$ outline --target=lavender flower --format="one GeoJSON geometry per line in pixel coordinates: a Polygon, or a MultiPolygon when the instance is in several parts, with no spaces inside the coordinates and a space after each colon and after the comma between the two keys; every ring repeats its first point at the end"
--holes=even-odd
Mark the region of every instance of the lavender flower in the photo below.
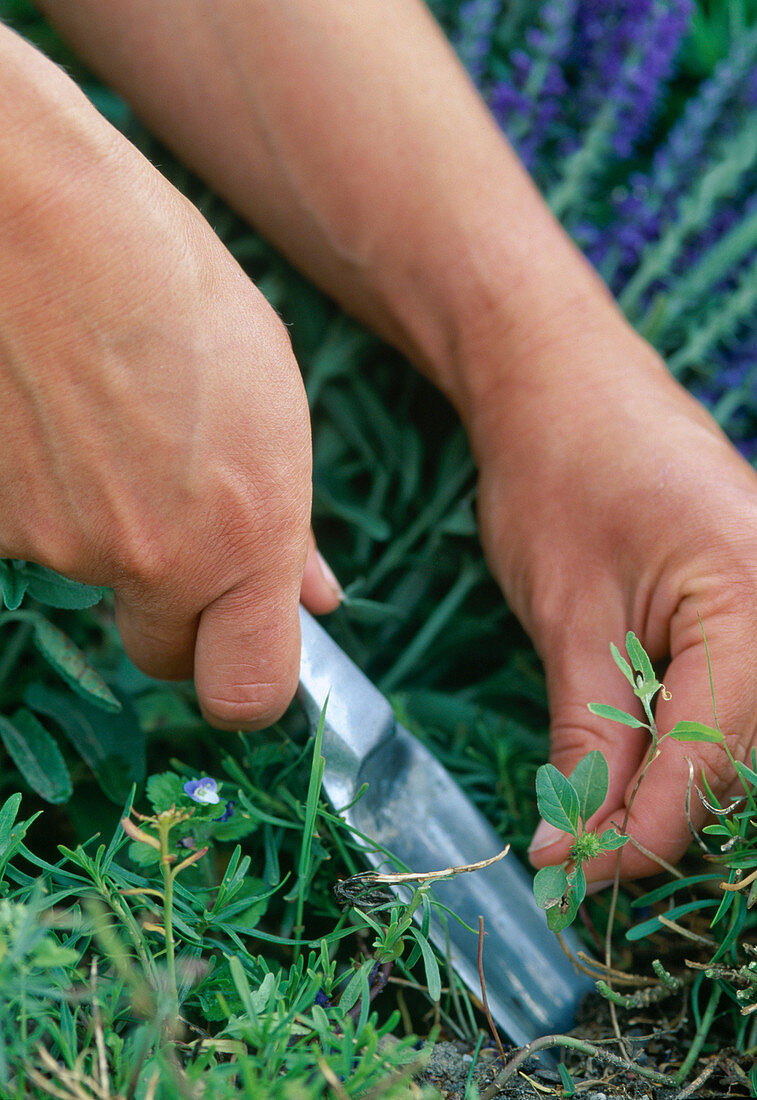
{"type": "Polygon", "coordinates": [[[468,0],[460,6],[458,17],[458,32],[454,45],[460,59],[475,83],[479,84],[485,72],[486,62],[491,50],[494,30],[502,5],[502,0],[468,0]]]}
{"type": "Polygon", "coordinates": [[[217,783],[215,779],[208,777],[204,777],[189,781],[184,784],[184,791],[190,798],[199,803],[208,804],[217,804],[220,800],[217,783]]]}

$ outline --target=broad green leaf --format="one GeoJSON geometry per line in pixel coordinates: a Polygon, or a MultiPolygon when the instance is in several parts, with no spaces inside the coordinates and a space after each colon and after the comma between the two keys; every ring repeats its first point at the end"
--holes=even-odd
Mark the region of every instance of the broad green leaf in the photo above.
{"type": "Polygon", "coordinates": [[[631,630],[626,634],[626,649],[632,665],[634,669],[642,675],[645,684],[657,683],[657,682],[651,662],[646,652],[636,636],[631,630]]]}
{"type": "Polygon", "coordinates": [[[628,680],[632,687],[636,688],[636,685],[633,671],[627,660],[623,657],[615,644],[611,642],[610,646],[611,654],[616,664],[623,674],[628,680]]]}
{"type": "Polygon", "coordinates": [[[130,859],[136,864],[140,866],[155,866],[160,862],[161,856],[160,852],[146,843],[138,841],[131,841],[128,846],[128,854],[130,859]]]}
{"type": "Polygon", "coordinates": [[[145,776],[145,738],[136,716],[127,701],[121,713],[107,713],[93,705],[85,699],[78,699],[63,691],[57,691],[41,683],[29,685],[24,694],[24,701],[31,710],[54,719],[61,727],[72,745],[92,770],[105,794],[121,806],[128,796],[133,783],[141,783],[145,776]]]}
{"type": "Polygon", "coordinates": [[[429,996],[434,1002],[438,1002],[441,996],[441,977],[437,960],[427,939],[417,928],[411,927],[409,930],[420,948],[423,958],[426,983],[429,996]]]}
{"type": "Polygon", "coordinates": [[[24,576],[27,583],[29,596],[52,607],[63,609],[84,609],[97,604],[103,597],[105,589],[79,583],[64,577],[45,567],[34,563],[25,563],[24,576]]]}
{"type": "Polygon", "coordinates": [[[601,704],[589,703],[587,708],[595,715],[635,728],[647,727],[645,723],[628,713],[613,706],[601,704]]]}
{"type": "Polygon", "coordinates": [[[34,622],[34,640],[37,647],[48,662],[77,693],[103,710],[114,712],[121,710],[121,704],[97,671],[88,662],[84,654],[64,632],[40,615],[34,622]]]}
{"type": "Polygon", "coordinates": [[[551,908],[561,899],[568,889],[568,880],[566,872],[562,866],[547,866],[539,870],[534,877],[533,889],[535,901],[540,908],[545,909],[551,908]]]}
{"type": "Polygon", "coordinates": [[[540,813],[543,819],[559,829],[577,835],[579,827],[580,812],[579,797],[569,780],[551,764],[544,764],[537,770],[536,781],[537,800],[540,813]]]}
{"type": "Polygon", "coordinates": [[[12,720],[0,715],[0,737],[12,760],[32,789],[44,800],[53,804],[64,803],[72,794],[72,785],[68,769],[56,742],[31,712],[21,709],[15,713],[12,720]]]}
{"type": "Polygon", "coordinates": [[[23,570],[24,562],[10,559],[0,559],[0,596],[6,608],[10,610],[16,610],[23,600],[27,587],[27,581],[23,570]]]}
{"type": "Polygon", "coordinates": [[[721,743],[725,740],[720,731],[704,724],[691,721],[679,721],[666,735],[677,741],[721,743]]]}
{"type": "Polygon", "coordinates": [[[607,794],[609,780],[608,765],[602,753],[598,750],[591,750],[578,764],[569,778],[578,795],[581,817],[585,824],[601,806],[607,794]]]}
{"type": "Polygon", "coordinates": [[[629,839],[628,835],[621,835],[615,828],[610,828],[600,835],[600,842],[605,851],[615,850],[625,845],[629,839]]]}
{"type": "Polygon", "coordinates": [[[184,804],[189,800],[185,792],[182,778],[174,772],[165,772],[150,775],[146,784],[146,796],[156,814],[169,809],[173,806],[184,804]]]}
{"type": "Polygon", "coordinates": [[[548,909],[546,914],[548,927],[554,932],[558,933],[564,931],[574,920],[577,914],[580,903],[574,891],[569,891],[565,908],[561,908],[558,906],[548,909]]]}

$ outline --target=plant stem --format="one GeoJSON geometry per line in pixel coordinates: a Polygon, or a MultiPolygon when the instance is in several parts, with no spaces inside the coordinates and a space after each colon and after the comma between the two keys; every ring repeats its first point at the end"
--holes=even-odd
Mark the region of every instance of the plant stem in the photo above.
{"type": "Polygon", "coordinates": [[[163,922],[166,951],[166,965],[168,980],[168,990],[171,1001],[171,1015],[176,1019],[179,1011],[175,961],[175,945],[173,931],[173,901],[174,871],[172,867],[173,857],[170,851],[170,832],[174,822],[159,814],[157,819],[161,854],[161,868],[164,885],[163,922]]]}
{"type": "Polygon", "coordinates": [[[699,1027],[692,1042],[687,1055],[676,1075],[676,1083],[681,1084],[688,1074],[697,1059],[711,1027],[716,1009],[722,992],[722,985],[716,980],[711,990],[710,997],[699,1027]]]}
{"type": "Polygon", "coordinates": [[[553,1034],[535,1040],[519,1050],[498,1075],[494,1082],[482,1093],[480,1100],[493,1100],[519,1068],[534,1053],[540,1050],[555,1046],[569,1047],[589,1056],[603,1060],[614,1066],[621,1068],[659,1084],[671,1087],[680,1084],[678,1077],[662,1073],[622,1058],[593,1044],[569,1035],[553,1034]]]}

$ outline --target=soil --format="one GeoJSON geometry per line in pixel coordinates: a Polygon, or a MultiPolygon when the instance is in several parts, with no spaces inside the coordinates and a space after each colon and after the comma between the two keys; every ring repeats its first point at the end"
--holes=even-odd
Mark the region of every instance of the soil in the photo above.
{"type": "MultiPolygon", "coordinates": [[[[733,1100],[753,1096],[747,1079],[755,1060],[732,1055],[725,1049],[712,1050],[712,1043],[681,1087],[665,1087],[650,1081],[626,1068],[617,1068],[598,1059],[567,1049],[560,1052],[575,1089],[575,1096],[583,1100],[733,1100]]],[[[688,1052],[694,1028],[679,998],[672,998],[670,1016],[664,1006],[657,1005],[643,1012],[625,1012],[621,1024],[624,1036],[630,1044],[637,1064],[665,1073],[674,1074],[688,1052]]],[[[528,1060],[498,1089],[494,1086],[502,1071],[502,1060],[494,1042],[480,1051],[472,1076],[482,1097],[491,1086],[495,1100],[544,1100],[548,1097],[564,1097],[569,1095],[556,1068],[540,1063],[537,1056],[528,1060]]],[[[463,1100],[474,1054],[467,1044],[457,1041],[439,1041],[419,1081],[435,1086],[446,1100],[463,1100]]],[[[613,1052],[617,1051],[607,1001],[593,994],[587,1001],[575,1028],[570,1034],[613,1052]]],[[[517,1053],[517,1048],[504,1048],[507,1061],[517,1053]]]]}

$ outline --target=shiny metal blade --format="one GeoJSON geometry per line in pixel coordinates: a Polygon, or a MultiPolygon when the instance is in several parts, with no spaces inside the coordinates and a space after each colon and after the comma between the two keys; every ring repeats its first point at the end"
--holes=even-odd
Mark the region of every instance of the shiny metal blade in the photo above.
{"type": "MultiPolygon", "coordinates": [[[[395,722],[389,703],[307,612],[301,611],[302,657],[299,696],[312,722],[316,722],[327,701],[323,740],[325,793],[337,810],[350,804],[365,783],[368,787],[360,799],[342,814],[349,824],[394,855],[400,863],[413,872],[425,872],[477,862],[495,856],[505,844],[442,765],[417,739],[395,722]]],[[[481,994],[477,963],[479,915],[485,919],[484,966],[488,1004],[496,1022],[516,1044],[526,1043],[539,1036],[571,1028],[578,1004],[594,983],[574,970],[533,899],[531,877],[511,854],[493,866],[434,885],[433,896],[475,931],[435,911],[429,935],[443,954],[448,950],[457,974],[476,995],[481,994]]],[[[367,848],[365,854],[370,865],[392,871],[382,852],[367,848]]],[[[575,952],[579,946],[570,934],[564,937],[575,952]]]]}

